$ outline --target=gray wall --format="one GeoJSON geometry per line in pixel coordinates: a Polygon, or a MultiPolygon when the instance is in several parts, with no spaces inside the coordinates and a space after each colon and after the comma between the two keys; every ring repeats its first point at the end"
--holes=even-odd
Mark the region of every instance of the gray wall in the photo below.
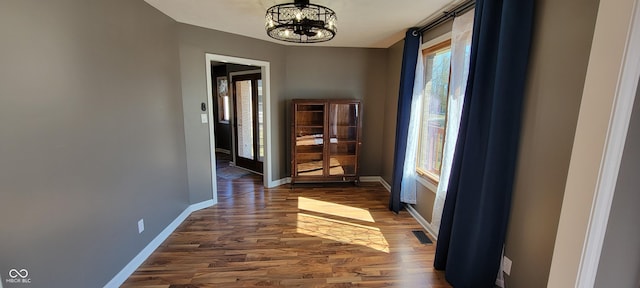
{"type": "Polygon", "coordinates": [[[3,282],[10,268],[27,269],[32,280],[30,287],[102,287],[117,273],[188,205],[186,162],[181,102],[176,22],[141,1],[119,0],[71,1],[7,0],[0,2],[0,136],[0,276],[3,287],[27,287],[3,282]],[[146,230],[138,235],[137,221],[144,217],[146,230]]]}
{"type": "MultiPolygon", "coordinates": [[[[386,49],[338,48],[316,47],[286,47],[286,71],[284,96],[285,100],[296,99],[321,98],[360,99],[363,107],[362,118],[362,141],[360,160],[360,175],[379,176],[381,172],[382,141],[384,120],[382,116],[384,112],[387,68],[385,59],[386,55],[386,49]]],[[[287,123],[290,123],[290,113],[287,113],[287,123]]],[[[291,104],[287,101],[287,112],[291,104]]],[[[290,146],[286,155],[290,155],[290,146]]],[[[287,129],[287,135],[291,132],[287,129]]],[[[285,143],[290,144],[289,139],[285,143]]]]}
{"type": "Polygon", "coordinates": [[[386,84],[387,82],[384,110],[384,119],[381,160],[382,159],[381,176],[388,184],[392,184],[393,167],[395,143],[395,136],[397,116],[397,105],[398,100],[403,51],[404,43],[403,39],[387,49],[387,54],[386,63],[387,69],[386,84]]]}
{"type": "Polygon", "coordinates": [[[186,137],[190,195],[192,203],[211,199],[211,182],[209,162],[209,138],[207,126],[200,123],[200,103],[206,101],[205,53],[224,55],[270,62],[271,70],[271,126],[273,146],[272,165],[273,181],[289,176],[290,162],[289,118],[290,100],[296,98],[342,98],[361,99],[363,104],[363,144],[360,164],[362,175],[380,175],[383,130],[381,128],[384,124],[383,118],[378,116],[384,113],[386,82],[386,49],[340,48],[286,46],[246,37],[179,23],[180,51],[185,131],[186,137]]]}
{"type": "Polygon", "coordinates": [[[506,237],[505,255],[513,261],[511,276],[505,277],[507,287],[545,287],[548,279],[574,137],[599,2],[595,0],[544,0],[536,2],[534,32],[523,111],[523,118],[518,161],[513,194],[510,220],[506,237]],[[566,21],[569,14],[572,21],[566,21]]]}
{"type": "Polygon", "coordinates": [[[285,170],[288,165],[284,161],[285,148],[284,144],[285,114],[285,101],[281,99],[285,73],[284,68],[284,46],[269,42],[223,32],[198,27],[184,24],[178,24],[179,28],[180,48],[180,68],[182,80],[182,89],[184,121],[188,167],[188,179],[191,203],[195,203],[211,199],[211,175],[208,126],[200,122],[200,103],[207,102],[205,53],[239,57],[270,62],[271,70],[271,92],[272,96],[271,109],[272,136],[274,143],[272,168],[274,180],[285,176],[285,170]]]}
{"type": "Polygon", "coordinates": [[[640,101],[640,87],[638,87],[630,124],[624,150],[608,224],[596,279],[596,287],[640,287],[640,226],[637,222],[640,218],[640,210],[638,206],[640,202],[640,194],[637,189],[640,185],[640,148],[640,101]]]}
{"type": "Polygon", "coordinates": [[[432,190],[428,187],[417,181],[416,186],[416,203],[413,207],[424,219],[430,223],[432,222],[433,210],[435,200],[436,196],[436,192],[432,190]]]}

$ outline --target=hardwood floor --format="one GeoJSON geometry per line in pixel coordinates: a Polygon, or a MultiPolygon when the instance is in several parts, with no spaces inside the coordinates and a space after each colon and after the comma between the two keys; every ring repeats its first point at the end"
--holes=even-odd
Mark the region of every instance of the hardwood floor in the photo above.
{"type": "Polygon", "coordinates": [[[352,185],[296,185],[294,190],[287,185],[272,189],[263,189],[260,176],[247,175],[234,180],[218,179],[219,203],[213,207],[194,212],[138,269],[125,283],[123,287],[311,287],[449,287],[442,272],[432,270],[435,245],[422,245],[412,234],[411,230],[421,230],[420,226],[405,210],[397,215],[387,210],[388,193],[380,184],[363,183],[359,188],[352,185]]]}

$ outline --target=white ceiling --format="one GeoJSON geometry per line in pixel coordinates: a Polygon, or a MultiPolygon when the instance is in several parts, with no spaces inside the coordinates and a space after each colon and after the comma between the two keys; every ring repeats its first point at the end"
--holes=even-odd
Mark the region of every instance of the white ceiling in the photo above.
{"type": "MultiPolygon", "coordinates": [[[[332,9],[336,12],[338,20],[338,32],[335,38],[327,42],[305,45],[343,47],[356,47],[387,48],[403,38],[407,28],[425,24],[427,20],[455,2],[460,2],[453,0],[310,0],[312,4],[322,5],[332,9]]],[[[264,27],[266,9],[277,4],[293,2],[293,0],[144,0],[148,3],[175,20],[180,22],[283,44],[295,45],[295,43],[289,43],[275,40],[267,36],[264,27]]]]}

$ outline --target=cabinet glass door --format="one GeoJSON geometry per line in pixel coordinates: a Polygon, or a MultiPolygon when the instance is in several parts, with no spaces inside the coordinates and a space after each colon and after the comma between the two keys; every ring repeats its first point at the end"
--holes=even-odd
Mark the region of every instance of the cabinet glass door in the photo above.
{"type": "Polygon", "coordinates": [[[356,175],[358,137],[358,116],[359,118],[358,104],[354,103],[334,104],[330,104],[329,127],[329,175],[356,175]]]}
{"type": "Polygon", "coordinates": [[[324,134],[325,104],[296,104],[295,111],[296,122],[295,135],[296,172],[298,176],[324,176],[323,154],[324,148],[324,134]]]}

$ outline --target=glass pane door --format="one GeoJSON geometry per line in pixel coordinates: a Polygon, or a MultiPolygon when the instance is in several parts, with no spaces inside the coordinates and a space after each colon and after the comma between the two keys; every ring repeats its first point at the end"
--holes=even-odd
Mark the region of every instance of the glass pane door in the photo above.
{"type": "Polygon", "coordinates": [[[253,146],[253,116],[252,85],[251,80],[244,80],[242,81],[234,81],[237,98],[239,102],[237,106],[237,127],[238,137],[237,135],[238,143],[238,156],[249,159],[253,159],[254,155],[253,146]]]}
{"type": "Polygon", "coordinates": [[[234,125],[235,141],[235,161],[236,165],[247,169],[261,173],[263,171],[264,149],[264,136],[263,95],[261,73],[250,73],[252,74],[236,75],[232,76],[235,112],[235,121],[234,125]]]}
{"type": "Polygon", "coordinates": [[[264,112],[263,105],[263,83],[261,79],[257,79],[257,103],[258,127],[257,131],[258,135],[257,134],[258,142],[258,153],[257,157],[258,161],[263,162],[264,160],[264,119],[263,110],[264,112]]]}
{"type": "Polygon", "coordinates": [[[295,134],[296,172],[298,176],[324,176],[323,154],[324,146],[324,120],[325,114],[324,109],[324,104],[297,104],[295,108],[295,115],[296,119],[295,124],[295,134]]]}
{"type": "Polygon", "coordinates": [[[356,151],[358,144],[358,116],[359,118],[358,104],[354,103],[347,103],[343,104],[330,104],[329,132],[329,143],[330,147],[329,152],[330,156],[329,167],[329,175],[355,175],[357,162],[356,151]]]}

